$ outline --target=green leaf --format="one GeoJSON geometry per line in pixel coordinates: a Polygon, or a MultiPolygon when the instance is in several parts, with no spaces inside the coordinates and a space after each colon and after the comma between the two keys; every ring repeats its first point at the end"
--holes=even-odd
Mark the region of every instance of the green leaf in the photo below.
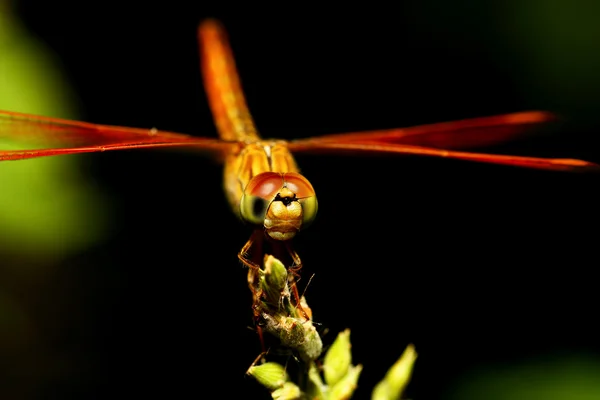
{"type": "Polygon", "coordinates": [[[377,384],[372,393],[372,400],[393,400],[400,399],[404,391],[410,380],[414,363],[417,357],[416,350],[412,344],[406,348],[401,356],[388,371],[383,380],[377,384]]]}
{"type": "Polygon", "coordinates": [[[350,338],[350,330],[346,329],[338,334],[334,342],[324,357],[323,369],[326,383],[330,386],[333,386],[347,374],[352,362],[350,338]]]}
{"type": "Polygon", "coordinates": [[[289,380],[288,375],[284,367],[277,363],[273,362],[267,362],[257,366],[251,366],[246,373],[253,377],[264,386],[271,390],[282,388],[285,382],[289,380]]]}

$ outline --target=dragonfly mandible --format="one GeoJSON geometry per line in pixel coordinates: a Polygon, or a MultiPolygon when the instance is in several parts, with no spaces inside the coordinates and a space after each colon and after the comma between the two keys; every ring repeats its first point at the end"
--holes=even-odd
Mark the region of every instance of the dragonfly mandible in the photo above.
{"type": "Polygon", "coordinates": [[[201,137],[159,130],[102,125],[32,115],[8,111],[0,111],[0,139],[24,143],[27,148],[19,150],[0,150],[0,161],[17,160],[46,156],[130,149],[180,147],[203,152],[219,158],[224,164],[224,189],[232,210],[243,220],[254,227],[253,233],[239,253],[239,259],[251,269],[258,269],[262,261],[249,254],[265,240],[283,247],[293,261],[291,271],[298,271],[302,265],[300,258],[291,245],[291,239],[314,219],[318,209],[316,194],[310,182],[300,174],[292,153],[370,153],[375,155],[383,153],[446,158],[558,171],[600,171],[600,165],[578,159],[544,158],[489,154],[467,151],[472,148],[487,146],[514,139],[535,126],[555,120],[554,114],[542,111],[531,111],[405,128],[334,134],[293,140],[261,139],[247,105],[225,30],[217,20],[206,20],[199,25],[198,32],[203,82],[220,138],[201,137]]]}

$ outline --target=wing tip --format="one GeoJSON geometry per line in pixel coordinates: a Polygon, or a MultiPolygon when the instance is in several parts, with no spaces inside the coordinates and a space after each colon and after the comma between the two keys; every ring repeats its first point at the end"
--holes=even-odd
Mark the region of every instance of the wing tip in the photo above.
{"type": "Polygon", "coordinates": [[[526,111],[508,114],[504,115],[508,122],[518,124],[533,124],[537,123],[557,121],[563,119],[557,114],[549,111],[539,110],[529,110],[531,111],[526,111]]]}
{"type": "Polygon", "coordinates": [[[559,168],[568,171],[584,173],[600,173],[600,165],[595,163],[583,160],[577,159],[558,159],[554,164],[564,168],[559,168]]]}

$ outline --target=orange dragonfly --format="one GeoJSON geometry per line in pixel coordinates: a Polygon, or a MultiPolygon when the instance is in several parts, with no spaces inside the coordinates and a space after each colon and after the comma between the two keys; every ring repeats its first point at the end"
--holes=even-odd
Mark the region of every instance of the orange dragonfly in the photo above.
{"type": "Polygon", "coordinates": [[[0,150],[0,161],[19,160],[47,156],[140,148],[156,148],[179,147],[205,152],[217,157],[224,162],[224,189],[232,210],[243,220],[255,228],[250,238],[239,252],[238,257],[247,266],[256,272],[262,263],[261,252],[253,251],[266,240],[289,255],[293,263],[290,268],[294,273],[301,268],[301,259],[291,246],[291,239],[315,218],[318,206],[315,192],[309,181],[300,174],[292,153],[370,153],[375,155],[385,153],[404,155],[439,157],[557,171],[600,171],[600,165],[576,159],[543,158],[487,154],[467,151],[468,149],[490,145],[513,139],[532,128],[555,119],[550,112],[532,111],[405,128],[335,134],[294,140],[262,139],[259,135],[247,106],[225,31],[216,20],[208,20],[201,23],[198,29],[201,58],[201,67],[205,88],[220,138],[208,138],[157,130],[101,125],[5,111],[0,111],[0,139],[22,143],[29,147],[19,150],[0,150]]]}

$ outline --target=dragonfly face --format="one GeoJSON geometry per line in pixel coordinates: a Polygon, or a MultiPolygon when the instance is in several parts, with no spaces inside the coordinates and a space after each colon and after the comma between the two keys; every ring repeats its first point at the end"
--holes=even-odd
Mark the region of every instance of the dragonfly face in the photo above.
{"type": "Polygon", "coordinates": [[[240,215],[243,220],[256,226],[263,226],[270,238],[283,241],[292,239],[300,229],[309,225],[316,216],[318,205],[315,192],[309,181],[299,173],[291,172],[284,173],[274,172],[263,172],[253,177],[244,190],[240,203],[240,215]]]}

